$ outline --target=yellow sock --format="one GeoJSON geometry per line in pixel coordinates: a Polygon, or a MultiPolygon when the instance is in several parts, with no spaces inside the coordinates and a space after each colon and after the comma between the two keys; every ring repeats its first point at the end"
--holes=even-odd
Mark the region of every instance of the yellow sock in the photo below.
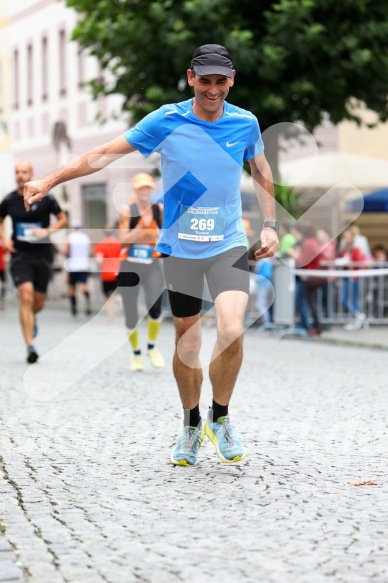
{"type": "Polygon", "coordinates": [[[134,331],[128,333],[128,337],[132,347],[134,351],[139,349],[139,337],[138,330],[134,330],[134,331]]]}
{"type": "Polygon", "coordinates": [[[159,332],[161,325],[162,321],[160,320],[155,320],[151,318],[148,318],[148,335],[149,343],[152,344],[155,342],[159,332]]]}

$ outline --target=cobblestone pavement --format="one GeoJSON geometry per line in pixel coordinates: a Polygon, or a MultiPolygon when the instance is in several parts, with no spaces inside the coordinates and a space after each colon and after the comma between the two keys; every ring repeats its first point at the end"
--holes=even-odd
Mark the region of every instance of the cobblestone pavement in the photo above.
{"type": "MultiPolygon", "coordinates": [[[[316,342],[260,336],[253,328],[246,333],[244,361],[230,412],[250,454],[245,462],[230,467],[217,462],[213,446],[207,439],[200,451],[199,464],[193,468],[172,467],[167,461],[180,423],[180,406],[170,365],[162,372],[147,367],[144,373],[129,372],[129,351],[121,318],[109,327],[103,315],[90,320],[71,321],[66,311],[50,306],[39,318],[40,330],[37,346],[43,357],[36,365],[27,367],[15,306],[0,314],[1,370],[1,436],[0,529],[5,532],[0,539],[0,581],[44,583],[221,582],[307,583],[329,581],[355,583],[388,581],[387,550],[388,531],[387,432],[388,397],[385,353],[364,348],[333,346],[316,342]],[[348,482],[372,480],[378,485],[352,486],[348,482]]],[[[167,361],[171,360],[174,330],[167,320],[162,331],[160,345],[167,361]]],[[[204,361],[209,353],[215,330],[204,328],[204,361]]],[[[209,380],[205,380],[201,408],[204,413],[211,399],[209,380]]]]}

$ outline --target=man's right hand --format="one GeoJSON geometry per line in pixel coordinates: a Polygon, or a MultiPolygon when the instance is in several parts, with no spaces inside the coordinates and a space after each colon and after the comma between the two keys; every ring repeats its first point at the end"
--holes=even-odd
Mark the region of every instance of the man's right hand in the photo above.
{"type": "Polygon", "coordinates": [[[47,183],[43,180],[34,181],[28,182],[24,185],[24,191],[23,195],[24,199],[24,204],[26,211],[29,211],[32,204],[41,200],[46,196],[49,190],[47,183]]]}

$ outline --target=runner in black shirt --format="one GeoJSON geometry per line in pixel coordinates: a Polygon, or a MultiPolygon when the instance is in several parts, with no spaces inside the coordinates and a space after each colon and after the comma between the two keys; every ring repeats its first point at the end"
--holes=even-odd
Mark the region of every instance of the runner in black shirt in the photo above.
{"type": "Polygon", "coordinates": [[[33,204],[29,213],[25,211],[23,199],[24,184],[32,179],[33,171],[30,163],[24,161],[16,163],[15,172],[17,189],[6,196],[0,203],[0,239],[5,247],[11,254],[11,261],[10,270],[15,285],[18,289],[20,301],[20,321],[27,348],[27,362],[34,363],[38,360],[38,355],[33,344],[33,339],[37,332],[35,316],[43,308],[48,284],[50,278],[53,258],[52,247],[49,238],[50,232],[66,227],[67,223],[66,215],[62,211],[54,197],[50,195],[43,200],[33,204]],[[3,223],[6,216],[10,217],[12,221],[13,232],[10,240],[6,238],[3,223]],[[50,225],[50,214],[57,216],[57,222],[50,225]]]}

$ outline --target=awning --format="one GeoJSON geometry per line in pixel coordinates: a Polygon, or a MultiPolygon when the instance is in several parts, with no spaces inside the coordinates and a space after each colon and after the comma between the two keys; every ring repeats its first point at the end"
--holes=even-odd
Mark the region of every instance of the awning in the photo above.
{"type": "MultiPolygon", "coordinates": [[[[377,212],[388,212],[388,187],[383,189],[377,190],[368,194],[364,195],[364,204],[363,211],[364,213],[377,212]]],[[[356,209],[353,207],[355,206],[354,201],[350,200],[347,204],[346,212],[354,212],[356,209]]],[[[387,181],[388,183],[388,176],[387,181]]]]}

